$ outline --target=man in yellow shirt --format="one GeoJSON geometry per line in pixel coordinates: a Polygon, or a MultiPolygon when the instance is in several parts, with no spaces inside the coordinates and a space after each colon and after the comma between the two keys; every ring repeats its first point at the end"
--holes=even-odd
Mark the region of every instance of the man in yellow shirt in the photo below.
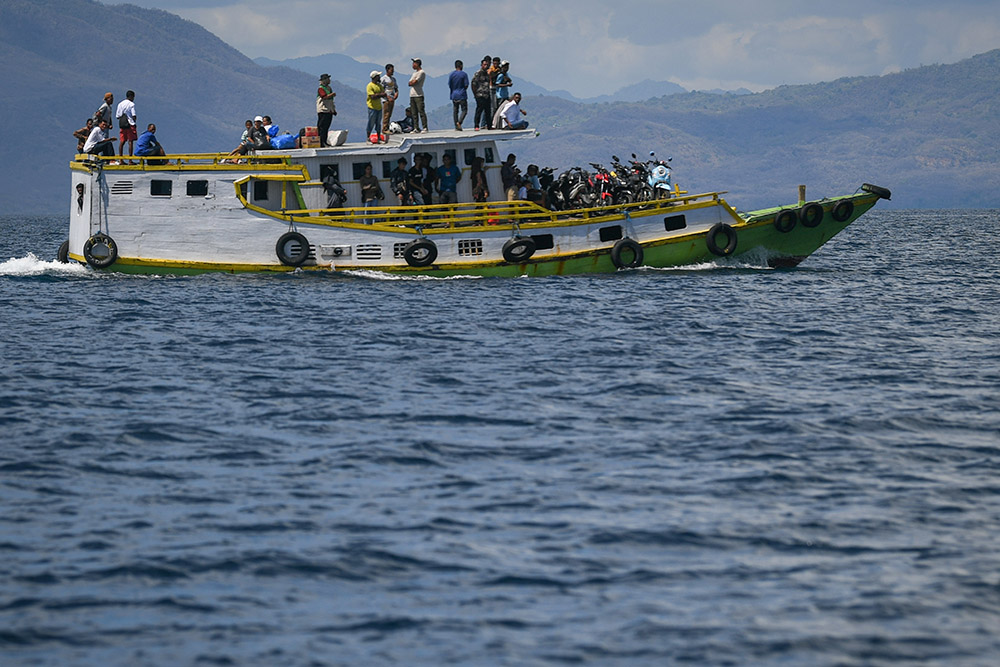
{"type": "Polygon", "coordinates": [[[367,141],[371,143],[379,143],[380,139],[379,135],[382,117],[382,99],[386,97],[383,87],[379,83],[381,76],[381,72],[377,70],[373,70],[370,74],[371,81],[366,87],[368,114],[368,119],[366,133],[367,141]]]}

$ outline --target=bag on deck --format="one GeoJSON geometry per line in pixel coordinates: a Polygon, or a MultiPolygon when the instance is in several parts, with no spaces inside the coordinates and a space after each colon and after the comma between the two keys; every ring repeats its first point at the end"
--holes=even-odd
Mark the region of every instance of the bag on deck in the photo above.
{"type": "Polygon", "coordinates": [[[296,136],[288,133],[276,136],[271,139],[271,146],[275,149],[287,149],[296,147],[296,136]]]}

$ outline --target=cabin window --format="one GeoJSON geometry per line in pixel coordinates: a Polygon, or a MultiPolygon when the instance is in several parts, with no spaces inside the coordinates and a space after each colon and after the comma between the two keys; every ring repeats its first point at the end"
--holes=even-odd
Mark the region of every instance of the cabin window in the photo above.
{"type": "Polygon", "coordinates": [[[475,148],[469,148],[464,150],[464,164],[467,166],[471,166],[473,163],[476,156],[475,148]]]}
{"type": "Polygon", "coordinates": [[[495,161],[493,147],[484,147],[484,157],[486,163],[494,163],[495,161]]]}
{"type": "Polygon", "coordinates": [[[172,192],[172,181],[168,180],[150,180],[150,195],[155,196],[171,196],[172,192]]]}
{"type": "Polygon", "coordinates": [[[266,201],[268,198],[269,183],[266,181],[255,180],[253,183],[254,186],[253,191],[253,196],[255,201],[266,201]]]}
{"type": "Polygon", "coordinates": [[[537,250],[546,250],[554,248],[554,240],[552,234],[542,234],[540,235],[531,235],[530,237],[534,242],[537,250]]]}
{"type": "Polygon", "coordinates": [[[604,242],[621,239],[622,237],[622,228],[619,224],[614,226],[604,227],[599,229],[600,235],[600,240],[604,242]]]}
{"type": "MultiPolygon", "coordinates": [[[[365,167],[371,165],[371,162],[358,162],[352,164],[353,180],[358,181],[364,175],[365,167]]],[[[373,175],[374,173],[374,164],[373,167],[373,175]]]]}
{"type": "Polygon", "coordinates": [[[454,149],[445,149],[444,154],[450,156],[452,165],[458,165],[456,150],[454,149]]]}
{"type": "Polygon", "coordinates": [[[208,180],[193,180],[186,183],[188,196],[207,196],[208,192],[208,180]]]}
{"type": "Polygon", "coordinates": [[[682,214],[680,215],[669,216],[664,218],[664,226],[666,231],[674,231],[686,228],[686,216],[682,214]]]}
{"type": "Polygon", "coordinates": [[[244,182],[239,185],[241,195],[243,199],[246,199],[248,194],[248,186],[247,182],[244,182]]]}
{"type": "Polygon", "coordinates": [[[391,177],[391,174],[395,167],[393,161],[382,161],[382,171],[383,175],[382,177],[387,179],[391,177]]]}

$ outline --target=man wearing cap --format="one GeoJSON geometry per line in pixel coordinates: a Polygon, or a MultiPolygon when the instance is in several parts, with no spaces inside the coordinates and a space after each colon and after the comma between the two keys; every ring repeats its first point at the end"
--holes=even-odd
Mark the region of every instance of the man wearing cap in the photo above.
{"type": "Polygon", "coordinates": [[[418,58],[412,58],[412,67],[414,71],[409,80],[408,84],[410,88],[410,104],[414,121],[414,132],[429,132],[424,102],[424,98],[423,87],[426,76],[422,68],[422,61],[418,58]],[[423,128],[421,131],[421,123],[423,128]]]}
{"type": "Polygon", "coordinates": [[[379,82],[381,77],[381,72],[373,69],[370,73],[370,81],[366,88],[366,101],[368,109],[368,120],[366,130],[366,136],[368,141],[372,143],[379,143],[380,139],[379,135],[382,117],[382,99],[386,96],[382,87],[379,82]],[[374,136],[374,142],[370,139],[374,136]]]}
{"type": "Polygon", "coordinates": [[[332,122],[332,117],[336,115],[336,111],[334,99],[336,95],[330,84],[330,75],[325,73],[319,77],[320,85],[317,92],[316,108],[317,112],[317,126],[321,147],[327,146],[327,138],[330,126],[332,122]]]}
{"type": "Polygon", "coordinates": [[[95,126],[99,126],[101,121],[105,121],[110,128],[112,125],[112,106],[114,99],[112,92],[107,92],[104,96],[104,102],[94,114],[94,120],[95,126]]]}
{"type": "Polygon", "coordinates": [[[382,135],[389,135],[389,125],[391,121],[391,117],[394,107],[394,103],[398,96],[398,87],[394,75],[394,65],[390,63],[385,65],[385,72],[380,79],[380,83],[386,95],[385,99],[382,102],[382,135]]]}

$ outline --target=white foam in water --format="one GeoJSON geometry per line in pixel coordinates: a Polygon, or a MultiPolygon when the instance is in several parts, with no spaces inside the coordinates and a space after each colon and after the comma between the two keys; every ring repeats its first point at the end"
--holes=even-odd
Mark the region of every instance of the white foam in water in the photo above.
{"type": "Polygon", "coordinates": [[[385,272],[361,269],[345,271],[344,273],[354,276],[375,280],[392,281],[440,281],[481,279],[481,276],[463,275],[442,277],[423,275],[412,275],[394,274],[385,272]]]}
{"type": "Polygon", "coordinates": [[[28,253],[25,257],[12,258],[0,263],[0,275],[15,276],[27,276],[47,274],[64,274],[81,275],[88,272],[88,268],[76,262],[62,263],[56,260],[47,261],[38,259],[33,253],[28,253]]]}

